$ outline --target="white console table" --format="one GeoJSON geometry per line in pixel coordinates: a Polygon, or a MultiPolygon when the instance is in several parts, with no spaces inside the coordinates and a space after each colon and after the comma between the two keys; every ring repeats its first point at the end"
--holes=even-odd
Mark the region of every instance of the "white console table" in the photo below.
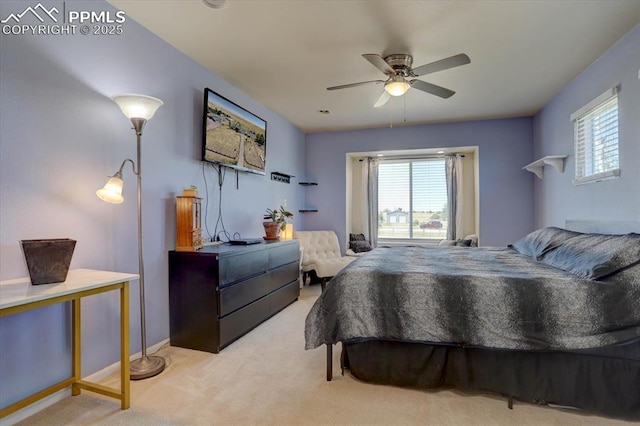
{"type": "Polygon", "coordinates": [[[28,277],[4,281],[0,281],[0,317],[6,316],[62,302],[72,302],[72,376],[8,406],[0,410],[0,419],[32,403],[69,386],[72,388],[72,395],[79,395],[82,389],[102,394],[120,400],[122,409],[128,409],[130,405],[129,332],[129,281],[139,279],[137,274],[122,273],[85,269],[69,270],[66,281],[59,283],[40,285],[32,285],[28,277]],[[119,390],[82,380],[81,373],[81,298],[113,290],[120,290],[121,385],[119,390]]]}

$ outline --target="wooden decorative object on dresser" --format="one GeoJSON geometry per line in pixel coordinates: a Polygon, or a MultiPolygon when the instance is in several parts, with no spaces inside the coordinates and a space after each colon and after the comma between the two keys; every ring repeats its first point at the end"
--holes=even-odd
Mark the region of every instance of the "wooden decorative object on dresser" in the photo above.
{"type": "Polygon", "coordinates": [[[169,251],[170,345],[216,353],[299,298],[299,245],[297,239],[283,241],[270,241],[252,245],[232,245],[228,244],[204,247],[196,252],[169,251]]]}
{"type": "Polygon", "coordinates": [[[201,200],[194,191],[193,189],[185,189],[183,195],[176,197],[176,251],[195,251],[203,246],[201,226],[201,200]]]}

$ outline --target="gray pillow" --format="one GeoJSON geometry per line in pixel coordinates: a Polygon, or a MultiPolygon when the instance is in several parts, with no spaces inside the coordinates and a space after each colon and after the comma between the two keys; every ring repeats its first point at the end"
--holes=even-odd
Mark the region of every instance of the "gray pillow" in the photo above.
{"type": "Polygon", "coordinates": [[[373,249],[368,241],[363,241],[355,240],[357,241],[352,241],[349,243],[350,249],[357,253],[365,252],[370,251],[373,249]]]}
{"type": "Polygon", "coordinates": [[[522,254],[530,257],[536,260],[540,260],[544,254],[554,249],[568,239],[580,235],[580,233],[555,227],[547,227],[532,232],[508,247],[512,248],[522,254]]]}
{"type": "Polygon", "coordinates": [[[622,270],[633,265],[640,263],[640,234],[631,233],[626,235],[582,234],[569,239],[561,244],[555,249],[544,255],[542,262],[585,278],[598,279],[622,270]]]}
{"type": "Polygon", "coordinates": [[[457,246],[467,247],[471,247],[472,243],[472,240],[470,239],[457,239],[459,240],[455,240],[454,245],[457,246]]]}

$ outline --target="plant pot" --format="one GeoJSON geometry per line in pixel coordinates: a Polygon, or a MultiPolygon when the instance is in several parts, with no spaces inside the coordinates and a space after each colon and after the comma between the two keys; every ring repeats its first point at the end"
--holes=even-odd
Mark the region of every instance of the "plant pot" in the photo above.
{"type": "Polygon", "coordinates": [[[57,239],[22,240],[21,244],[27,265],[32,285],[48,284],[52,283],[65,282],[76,242],[75,240],[64,238],[57,239]]]}
{"type": "Polygon", "coordinates": [[[279,239],[280,229],[280,224],[276,222],[263,222],[263,224],[265,231],[266,236],[263,238],[266,240],[277,240],[279,239]]]}

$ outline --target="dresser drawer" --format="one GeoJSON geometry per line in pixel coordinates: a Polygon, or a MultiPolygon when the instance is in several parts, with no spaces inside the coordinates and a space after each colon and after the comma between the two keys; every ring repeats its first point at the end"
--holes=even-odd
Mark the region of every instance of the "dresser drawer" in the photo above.
{"type": "Polygon", "coordinates": [[[270,282],[268,274],[263,274],[258,276],[229,286],[221,289],[219,293],[220,300],[219,309],[219,315],[223,317],[244,306],[264,296],[270,292],[270,282]]]}
{"type": "Polygon", "coordinates": [[[223,317],[244,306],[274,291],[286,284],[298,279],[299,275],[298,268],[298,263],[294,262],[271,271],[265,274],[240,282],[235,283],[220,290],[219,316],[223,317]]]}
{"type": "Polygon", "coordinates": [[[268,275],[269,277],[271,290],[274,290],[278,288],[295,280],[299,280],[299,263],[296,261],[270,271],[268,275]]]}
{"type": "Polygon", "coordinates": [[[270,305],[270,312],[272,316],[299,298],[300,290],[298,281],[292,282],[280,289],[273,293],[269,295],[270,305]]]}
{"type": "Polygon", "coordinates": [[[264,297],[247,306],[219,320],[220,344],[221,348],[227,345],[258,325],[271,315],[269,297],[264,297]]]}
{"type": "Polygon", "coordinates": [[[238,255],[222,257],[219,261],[219,286],[223,287],[238,281],[266,272],[268,268],[269,260],[268,250],[258,250],[238,255]]]}
{"type": "Polygon", "coordinates": [[[299,248],[298,244],[288,244],[283,246],[274,248],[269,251],[269,269],[273,269],[286,264],[299,261],[299,248]]]}

